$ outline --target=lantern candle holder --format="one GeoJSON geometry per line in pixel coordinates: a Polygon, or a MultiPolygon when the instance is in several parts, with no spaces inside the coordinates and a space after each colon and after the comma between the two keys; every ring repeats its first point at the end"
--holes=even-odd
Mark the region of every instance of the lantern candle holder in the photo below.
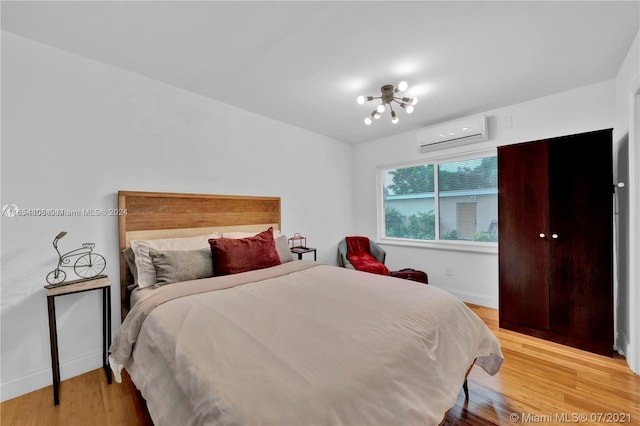
{"type": "Polygon", "coordinates": [[[295,233],[292,237],[288,239],[290,249],[306,249],[307,247],[307,241],[306,237],[301,236],[300,233],[295,233]]]}

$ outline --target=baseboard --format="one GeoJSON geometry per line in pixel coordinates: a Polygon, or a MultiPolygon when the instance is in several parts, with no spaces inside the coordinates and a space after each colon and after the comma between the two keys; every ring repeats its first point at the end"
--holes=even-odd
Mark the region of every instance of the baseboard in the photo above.
{"type": "Polygon", "coordinates": [[[498,309],[499,304],[497,298],[491,297],[481,293],[471,292],[465,290],[453,289],[450,288],[438,287],[454,295],[464,302],[472,303],[478,305],[496,309],[498,309]]]}
{"type": "Polygon", "coordinates": [[[615,345],[616,349],[618,353],[624,356],[630,369],[636,374],[640,375],[640,365],[636,362],[635,364],[633,359],[634,355],[631,350],[631,344],[624,330],[620,330],[617,334],[615,345]]]}
{"type": "MultiPolygon", "coordinates": [[[[50,367],[42,370],[30,373],[23,376],[11,379],[5,382],[0,383],[0,403],[39,389],[52,385],[52,371],[50,367]]],[[[96,369],[102,367],[102,350],[94,353],[64,362],[60,363],[60,369],[61,381],[96,369]]]]}
{"type": "Polygon", "coordinates": [[[617,337],[615,343],[615,348],[619,354],[626,356],[627,355],[630,342],[625,333],[624,330],[621,330],[617,332],[617,337]]]}

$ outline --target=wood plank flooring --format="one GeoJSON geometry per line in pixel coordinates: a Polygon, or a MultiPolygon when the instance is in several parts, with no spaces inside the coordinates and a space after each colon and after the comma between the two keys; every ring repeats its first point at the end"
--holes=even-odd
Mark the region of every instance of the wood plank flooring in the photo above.
{"type": "Polygon", "coordinates": [[[124,370],[122,383],[107,384],[105,371],[101,368],[61,382],[60,390],[60,405],[53,406],[53,392],[52,385],[0,404],[0,425],[7,426],[153,426],[144,401],[124,370]]]}
{"type": "MultiPolygon", "coordinates": [[[[632,373],[622,357],[608,358],[498,328],[498,316],[496,310],[473,305],[468,305],[489,327],[500,340],[505,358],[503,366],[497,376],[490,376],[477,366],[473,368],[469,376],[470,400],[465,402],[462,391],[444,425],[575,424],[603,425],[620,424],[640,425],[640,377],[632,373]]],[[[118,426],[148,426],[152,425],[144,402],[126,374],[123,383],[108,385],[102,368],[64,381],[60,389],[60,406],[54,407],[51,386],[27,394],[0,404],[0,425],[5,426],[40,425],[63,426],[84,426],[95,425],[118,426]]]]}
{"type": "Polygon", "coordinates": [[[490,376],[475,365],[469,376],[470,400],[465,403],[463,395],[460,395],[445,424],[495,425],[512,424],[577,424],[602,425],[614,423],[640,425],[640,376],[632,374],[623,356],[609,358],[499,328],[498,323],[498,314],[496,310],[468,304],[471,309],[485,322],[500,341],[505,359],[503,366],[496,376],[490,376]]]}

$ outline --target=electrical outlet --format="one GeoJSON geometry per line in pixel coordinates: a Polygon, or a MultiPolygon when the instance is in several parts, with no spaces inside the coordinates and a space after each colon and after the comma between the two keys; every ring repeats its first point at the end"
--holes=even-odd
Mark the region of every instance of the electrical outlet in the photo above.
{"type": "Polygon", "coordinates": [[[448,276],[453,276],[453,268],[451,266],[447,266],[446,268],[445,266],[445,275],[448,276]]]}

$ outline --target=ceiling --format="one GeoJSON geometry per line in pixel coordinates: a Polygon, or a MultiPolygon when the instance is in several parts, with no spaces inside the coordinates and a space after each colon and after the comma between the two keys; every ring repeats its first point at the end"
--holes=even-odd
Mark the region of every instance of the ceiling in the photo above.
{"type": "Polygon", "coordinates": [[[21,2],[1,1],[1,29],[146,76],[189,91],[349,143],[358,143],[412,130],[440,122],[615,78],[639,27],[639,1],[521,2],[432,2],[424,1],[324,2],[117,1],[21,2]],[[411,116],[399,109],[399,124],[392,125],[388,111],[368,127],[362,121],[376,105],[355,103],[358,94],[379,96],[382,84],[396,84],[403,79],[409,83],[408,93],[420,99],[411,116]]]}

